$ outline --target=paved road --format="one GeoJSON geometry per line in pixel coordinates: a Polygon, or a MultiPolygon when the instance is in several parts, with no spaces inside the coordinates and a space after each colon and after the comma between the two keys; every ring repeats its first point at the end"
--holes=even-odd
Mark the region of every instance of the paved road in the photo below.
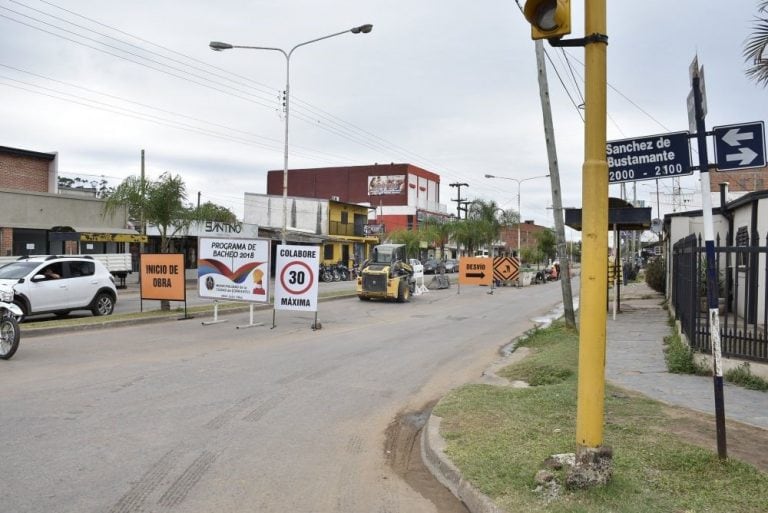
{"type": "MultiPolygon", "coordinates": [[[[198,319],[28,338],[12,361],[4,362],[0,374],[0,430],[3,434],[0,461],[4,492],[0,512],[107,512],[132,513],[152,511],[195,512],[437,512],[438,507],[411,488],[386,465],[384,432],[400,410],[415,410],[478,375],[496,356],[497,349],[533,325],[528,319],[545,313],[560,300],[559,283],[522,289],[502,288],[490,296],[485,288],[467,287],[434,291],[407,304],[366,302],[353,298],[321,303],[322,331],[309,330],[312,315],[278,311],[278,328],[235,329],[248,321],[247,313],[233,314],[226,323],[202,327],[198,319]]],[[[256,320],[270,323],[271,311],[258,311],[256,320]]]]}

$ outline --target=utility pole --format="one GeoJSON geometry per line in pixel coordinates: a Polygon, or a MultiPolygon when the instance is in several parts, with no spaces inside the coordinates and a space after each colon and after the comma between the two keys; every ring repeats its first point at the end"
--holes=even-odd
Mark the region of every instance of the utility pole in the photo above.
{"type": "Polygon", "coordinates": [[[461,220],[461,212],[464,211],[464,219],[468,218],[467,217],[467,209],[466,205],[468,200],[461,198],[461,187],[469,187],[468,183],[460,183],[456,182],[448,185],[452,188],[457,187],[457,198],[450,200],[457,203],[457,218],[461,220]]]}
{"type": "MultiPolygon", "coordinates": [[[[145,183],[145,152],[142,148],[141,153],[141,198],[142,202],[140,210],[140,232],[142,236],[146,236],[146,226],[144,216],[145,183]]],[[[145,249],[143,238],[139,248],[140,255],[144,253],[145,249]]]]}
{"type": "MultiPolygon", "coordinates": [[[[535,40],[535,47],[539,81],[539,85],[549,166],[549,171],[551,186],[555,224],[557,255],[561,265],[561,284],[566,324],[569,328],[575,328],[576,326],[570,275],[570,262],[568,257],[565,237],[559,171],[549,95],[543,44],[543,40],[535,40]]],[[[520,250],[518,240],[518,251],[520,250]]]]}

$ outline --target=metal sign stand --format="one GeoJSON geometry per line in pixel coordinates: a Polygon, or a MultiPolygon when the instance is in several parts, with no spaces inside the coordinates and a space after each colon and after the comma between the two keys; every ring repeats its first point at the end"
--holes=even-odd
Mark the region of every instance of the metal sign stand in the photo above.
{"type": "Polygon", "coordinates": [[[699,168],[701,181],[702,199],[702,207],[707,270],[707,298],[709,317],[709,328],[714,371],[713,378],[716,424],[718,456],[723,460],[727,458],[725,415],[724,410],[723,378],[718,303],[718,290],[715,263],[714,231],[710,191],[710,184],[705,123],[705,113],[702,106],[701,81],[697,57],[692,64],[690,71],[694,100],[695,116],[699,157],[699,168]]]}
{"type": "Polygon", "coordinates": [[[244,329],[253,327],[257,327],[264,326],[264,323],[258,322],[260,323],[254,323],[254,305],[250,303],[249,314],[249,324],[236,326],[236,329],[244,329]]]}
{"type": "Polygon", "coordinates": [[[227,320],[222,319],[218,319],[218,307],[219,305],[217,300],[214,300],[214,319],[211,321],[204,321],[200,323],[204,326],[220,323],[227,322],[227,320]]]}

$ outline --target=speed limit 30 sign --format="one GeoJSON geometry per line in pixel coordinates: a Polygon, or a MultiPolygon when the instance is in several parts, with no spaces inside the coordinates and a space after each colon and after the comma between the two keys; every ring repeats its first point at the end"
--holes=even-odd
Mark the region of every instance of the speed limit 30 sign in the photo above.
{"type": "Polygon", "coordinates": [[[274,305],[275,310],[317,311],[319,254],[319,246],[278,245],[277,250],[274,305]]]}

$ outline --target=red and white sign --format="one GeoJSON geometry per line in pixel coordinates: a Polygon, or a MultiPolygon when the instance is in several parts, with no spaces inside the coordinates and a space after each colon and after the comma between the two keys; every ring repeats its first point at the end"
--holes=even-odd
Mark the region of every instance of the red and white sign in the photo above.
{"type": "Polygon", "coordinates": [[[317,311],[318,295],[318,276],[320,247],[316,246],[278,245],[277,250],[275,283],[274,306],[275,310],[317,311]]]}

